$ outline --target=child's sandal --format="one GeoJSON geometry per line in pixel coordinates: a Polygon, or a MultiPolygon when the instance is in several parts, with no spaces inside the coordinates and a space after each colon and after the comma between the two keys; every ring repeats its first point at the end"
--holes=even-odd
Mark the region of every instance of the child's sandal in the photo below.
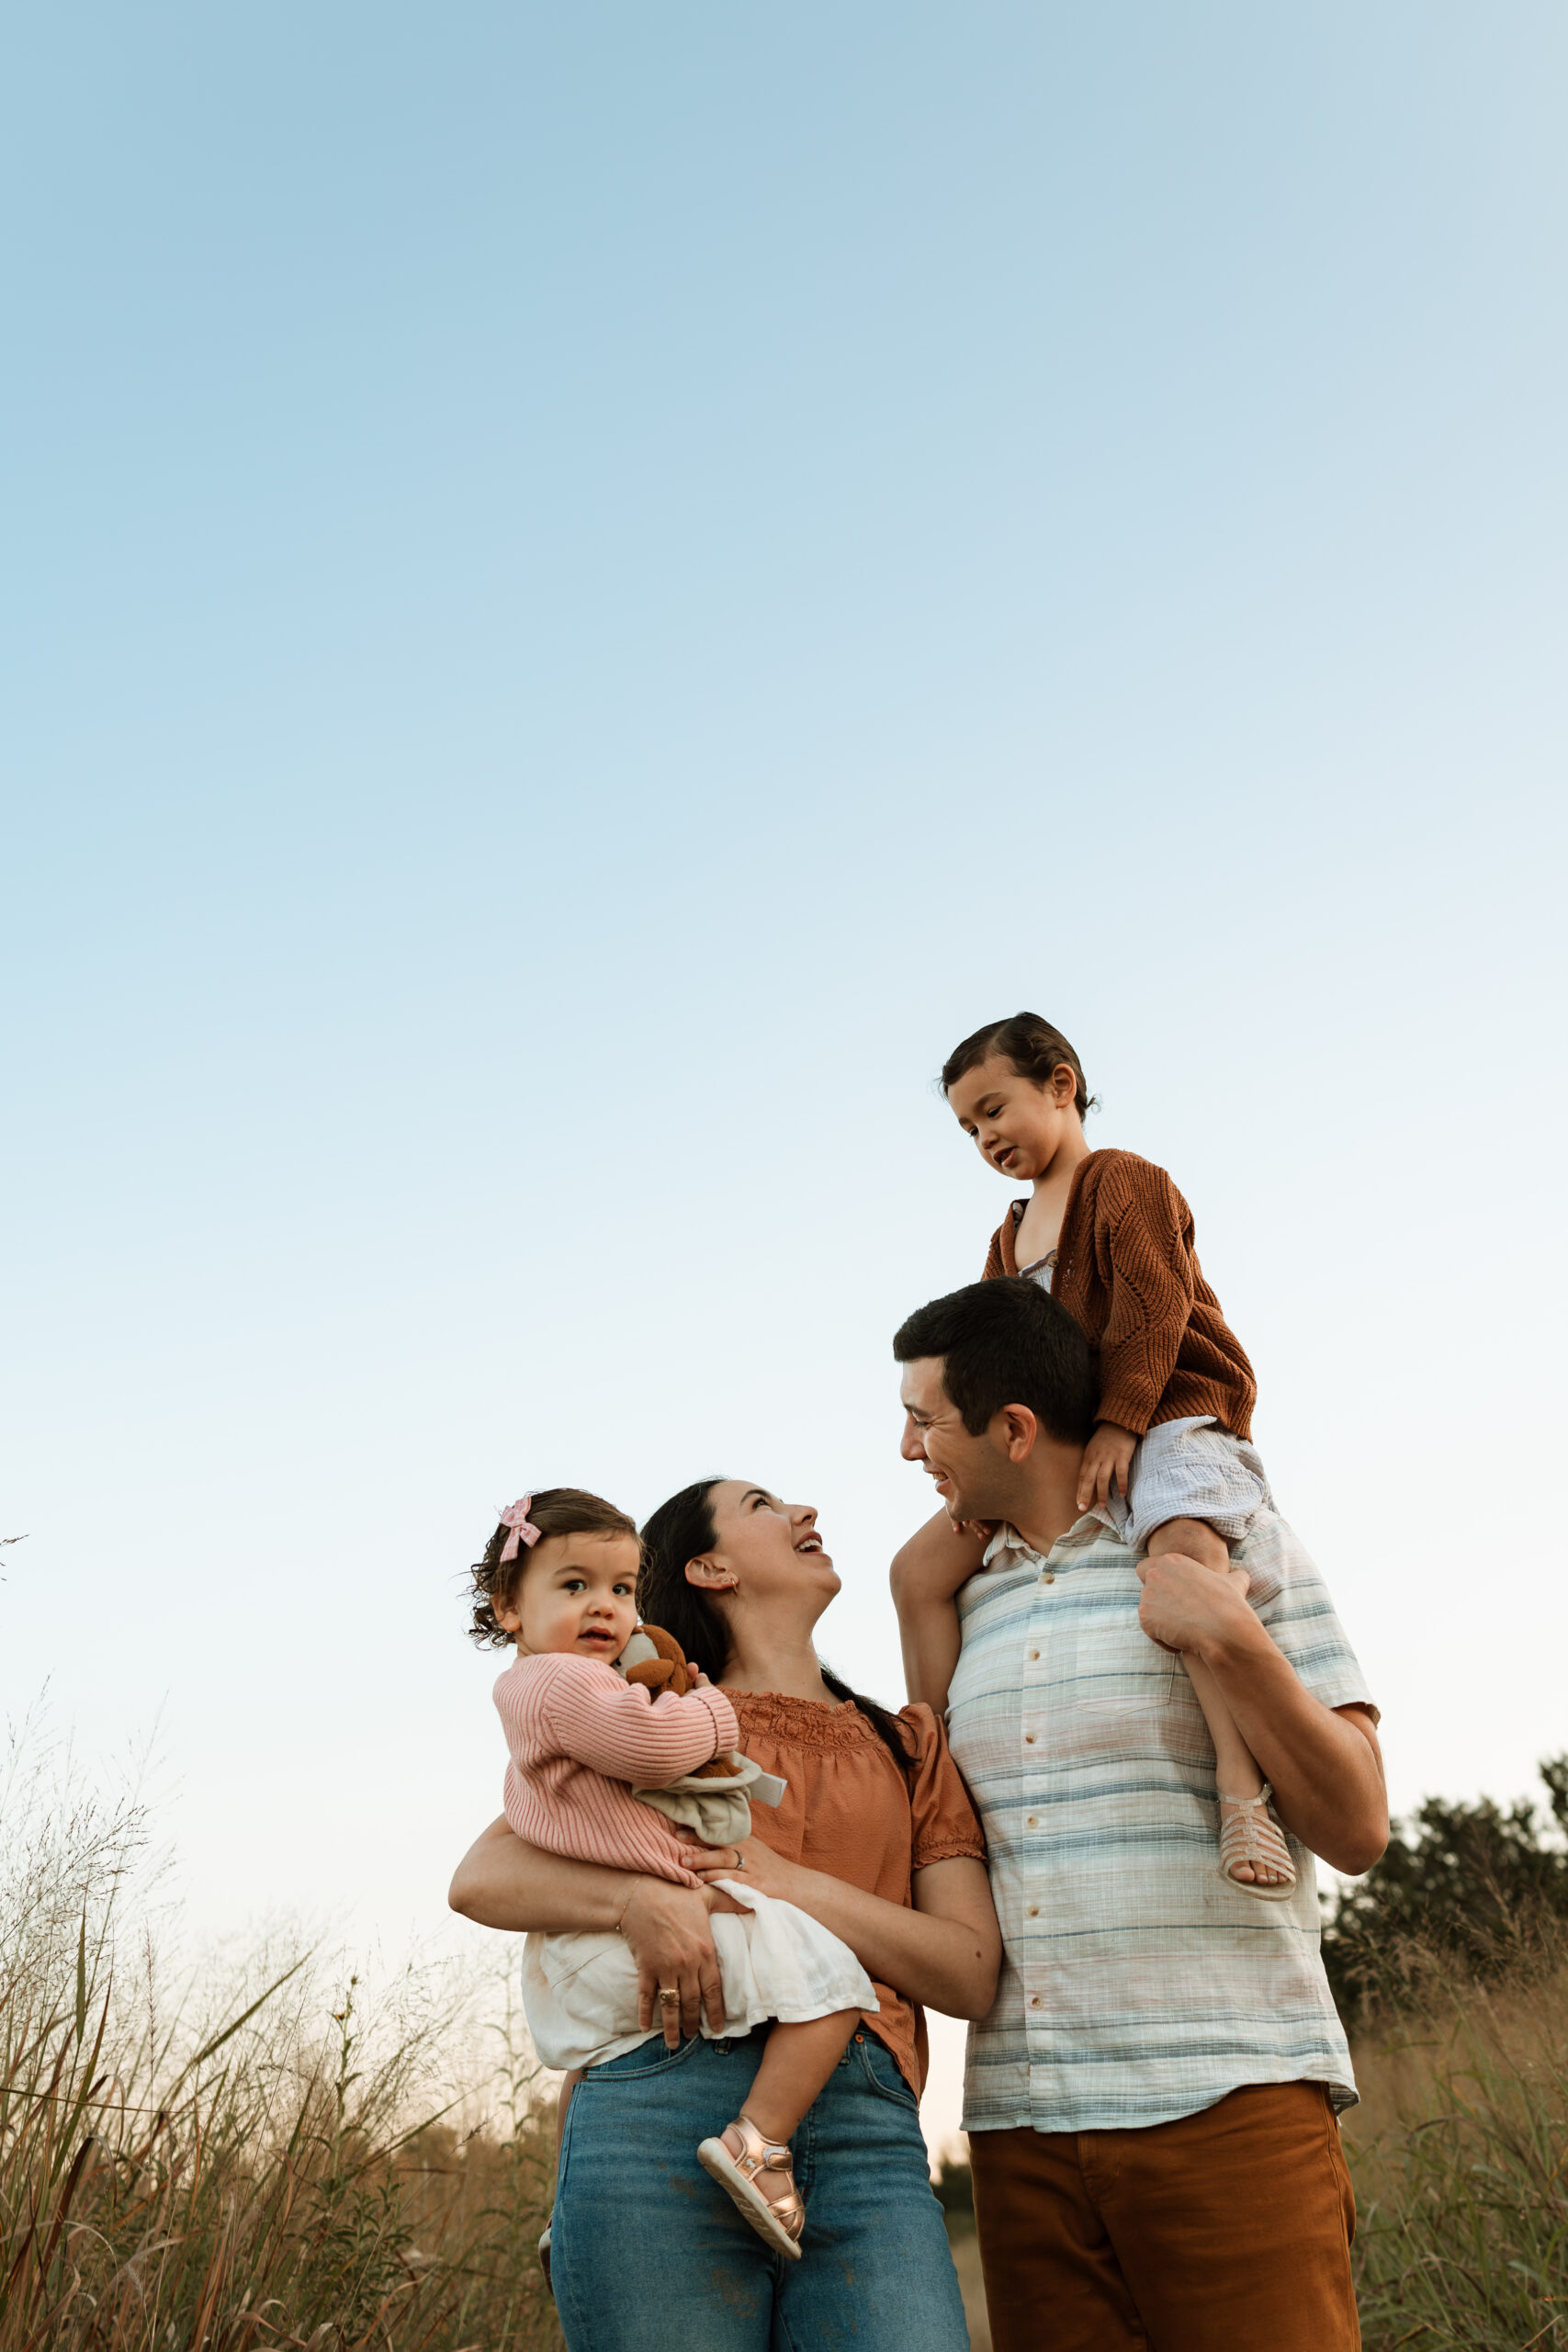
{"type": "Polygon", "coordinates": [[[1235,1891],[1262,1901],[1289,1900],[1296,1884],[1296,1874],[1284,1838],[1266,1810],[1273,1792],[1266,1781],[1258,1796],[1248,1800],[1220,1794],[1220,1804],[1237,1808],[1222,1828],[1219,1848],[1218,1875],[1235,1891]],[[1282,1874],[1274,1884],[1237,1879],[1234,1874],[1235,1865],[1244,1863],[1266,1866],[1282,1874]]]}
{"type": "Polygon", "coordinates": [[[707,2138],[699,2144],[698,2157],[705,2169],[724,2188],[750,2226],[779,2253],[793,2260],[800,2259],[799,2239],[805,2228],[806,2210],[793,2181],[793,2160],[788,2145],[768,2143],[750,2118],[742,2112],[729,2128],[741,2141],[741,2154],[734,2155],[719,2137],[707,2138]],[[757,2173],[766,2170],[788,2173],[792,2184],[786,2196],[774,2201],[754,2184],[757,2173]]]}

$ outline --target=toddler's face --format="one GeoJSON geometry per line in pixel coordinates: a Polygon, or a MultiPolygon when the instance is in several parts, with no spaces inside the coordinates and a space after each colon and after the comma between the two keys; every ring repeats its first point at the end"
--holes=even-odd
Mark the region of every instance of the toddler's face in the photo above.
{"type": "Polygon", "coordinates": [[[1076,1081],[1070,1069],[1060,1068],[1046,1087],[1019,1073],[1005,1057],[993,1055],[954,1082],[948,1093],[949,1105],[988,1164],[1013,1180],[1032,1182],[1046,1170],[1077,1119],[1075,1105],[1076,1081]]]}
{"type": "Polygon", "coordinates": [[[497,1622],[514,1634],[519,1650],[525,1654],[562,1653],[598,1657],[610,1664],[617,1657],[637,1627],[636,1585],[639,1546],[630,1535],[597,1533],[543,1538],[531,1551],[513,1605],[496,1608],[497,1622]]]}

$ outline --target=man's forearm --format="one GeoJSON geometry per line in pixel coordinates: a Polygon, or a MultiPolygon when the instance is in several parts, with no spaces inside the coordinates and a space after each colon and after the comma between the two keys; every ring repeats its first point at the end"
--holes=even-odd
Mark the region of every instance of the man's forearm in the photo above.
{"type": "Polygon", "coordinates": [[[1314,1699],[1257,1618],[1250,1614],[1226,1637],[1203,1644],[1201,1652],[1258,1767],[1272,1785],[1278,1812],[1288,1828],[1333,1868],[1353,1876],[1370,1869],[1387,1845],[1387,1799],[1380,1752],[1370,1715],[1358,1708],[1353,1721],[1314,1699]]]}

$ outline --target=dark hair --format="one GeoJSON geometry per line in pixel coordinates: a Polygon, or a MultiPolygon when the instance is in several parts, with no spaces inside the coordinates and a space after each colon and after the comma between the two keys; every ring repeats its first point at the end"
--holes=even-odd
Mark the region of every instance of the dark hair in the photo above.
{"type": "Polygon", "coordinates": [[[971,1436],[982,1433],[996,1412],[1010,1403],[1029,1407],[1050,1435],[1062,1442],[1087,1442],[1095,1426],[1099,1383],[1089,1343],[1068,1311],[1032,1279],[1005,1276],[976,1283],[927,1304],[909,1317],[895,1335],[892,1351],[900,1364],[925,1358],[942,1358],[943,1387],[971,1436]]]}
{"type": "Polygon", "coordinates": [[[1005,1058],[1020,1075],[1043,1087],[1048,1086],[1055,1069],[1066,1064],[1076,1078],[1075,1106],[1081,1119],[1099,1101],[1089,1095],[1078,1055],[1058,1029],[1035,1013],[1022,1011],[1010,1018],[987,1024],[955,1047],[943,1065],[940,1082],[945,1093],[959,1079],[994,1055],[1005,1058]]]}
{"type": "MultiPolygon", "coordinates": [[[[496,1619],[495,1605],[513,1606],[532,1551],[520,1543],[515,1557],[503,1565],[500,1555],[512,1532],[505,1524],[498,1524],[480,1559],[470,1569],[471,1637],[479,1646],[504,1646],[514,1638],[496,1619]]],[[[584,1490],[564,1487],[538,1491],[529,1500],[528,1520],[545,1537],[582,1534],[626,1535],[637,1541],[635,1521],[609,1502],[584,1490]]]]}
{"type": "MultiPolygon", "coordinates": [[[[711,1550],[717,1540],[711,1497],[723,1479],[714,1476],[689,1485],[659,1507],[645,1522],[641,1533],[643,1555],[637,1588],[638,1611],[643,1620],[663,1627],[716,1682],[721,1680],[729,1657],[731,1642],[723,1613],[711,1596],[686,1579],[686,1564],[711,1550]]],[[[897,1716],[854,1690],[822,1664],[822,1679],[836,1699],[853,1705],[868,1719],[906,1780],[914,1754],[908,1731],[897,1716]]]]}

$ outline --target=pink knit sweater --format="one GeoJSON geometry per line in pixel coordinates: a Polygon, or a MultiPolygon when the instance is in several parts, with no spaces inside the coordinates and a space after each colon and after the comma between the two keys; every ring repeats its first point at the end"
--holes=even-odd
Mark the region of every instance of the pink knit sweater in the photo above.
{"type": "Polygon", "coordinates": [[[677,1697],[625,1682],[607,1663],[571,1654],[523,1655],[497,1679],[493,1693],[512,1756],[504,1780],[503,1807],[510,1827],[525,1840],[562,1856],[649,1873],[683,1885],[702,1883],[676,1859],[682,1837],[660,1813],[635,1800],[630,1788],[657,1789],[739,1744],[739,1726],[730,1702],[716,1687],[677,1697]]]}

